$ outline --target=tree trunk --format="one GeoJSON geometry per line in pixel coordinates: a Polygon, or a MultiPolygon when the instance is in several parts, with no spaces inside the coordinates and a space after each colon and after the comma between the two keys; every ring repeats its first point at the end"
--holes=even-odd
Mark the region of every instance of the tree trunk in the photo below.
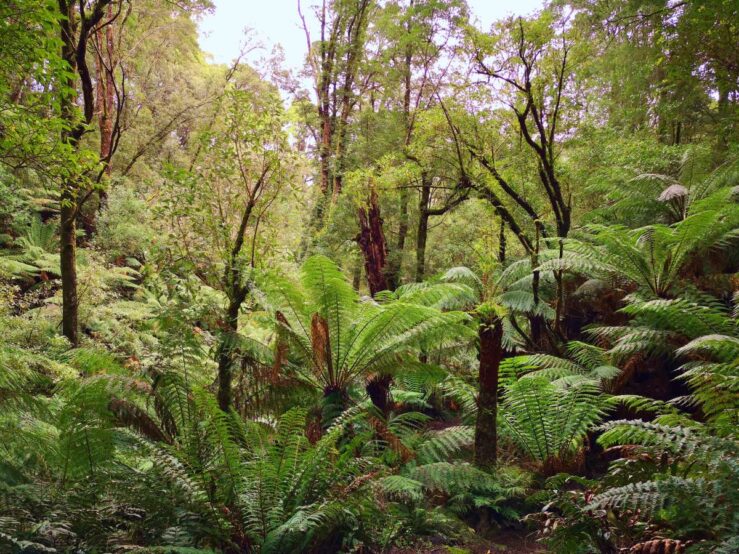
{"type": "Polygon", "coordinates": [[[60,261],[63,303],[62,308],[62,332],[74,348],[79,344],[78,327],[78,305],[76,259],[76,204],[74,196],[68,184],[62,194],[60,230],[60,261]]]}
{"type": "Polygon", "coordinates": [[[480,324],[479,333],[479,383],[478,412],[475,429],[474,461],[477,466],[483,468],[491,467],[497,463],[497,411],[499,372],[500,363],[503,358],[503,351],[502,342],[503,330],[501,320],[496,318],[491,324],[480,324]]]}
{"type": "MultiPolygon", "coordinates": [[[[115,67],[114,52],[115,47],[112,23],[105,27],[105,37],[101,29],[97,30],[97,43],[100,50],[96,58],[96,68],[97,86],[96,90],[100,139],[100,158],[105,165],[104,170],[105,175],[110,177],[112,169],[110,162],[113,143],[113,132],[114,114],[116,98],[115,93],[115,86],[112,73],[115,67]]],[[[106,198],[106,191],[100,188],[100,203],[102,208],[106,198]]],[[[112,5],[109,5],[107,18],[113,19],[112,5]]]]}
{"type": "MultiPolygon", "coordinates": [[[[390,258],[388,272],[388,283],[391,290],[395,290],[400,282],[404,249],[409,227],[408,220],[409,192],[407,187],[402,187],[399,192],[399,219],[398,238],[395,249],[390,258]]],[[[409,39],[406,45],[405,57],[404,76],[403,110],[405,125],[405,131],[404,148],[408,147],[411,141],[413,128],[411,117],[411,87],[413,52],[413,42],[409,39]]],[[[406,28],[409,38],[411,34],[411,24],[409,20],[406,28]]],[[[415,0],[410,0],[409,8],[413,9],[415,0]]]]}
{"type": "MultiPolygon", "coordinates": [[[[359,208],[360,233],[357,239],[365,261],[365,270],[370,294],[374,297],[377,293],[388,289],[388,281],[386,276],[387,256],[387,248],[383,230],[383,223],[376,193],[372,188],[368,208],[359,208]]],[[[370,378],[366,384],[366,390],[369,397],[380,412],[386,415],[391,402],[389,387],[393,378],[387,374],[380,374],[370,378]]]]}
{"type": "Polygon", "coordinates": [[[505,223],[501,218],[500,225],[499,236],[499,240],[498,259],[499,263],[504,264],[506,260],[506,244],[505,227],[505,223]]]}
{"type": "Polygon", "coordinates": [[[415,282],[422,282],[425,274],[425,260],[429,215],[428,211],[431,192],[430,183],[425,173],[422,176],[421,196],[419,202],[419,218],[417,230],[416,245],[416,263],[415,282]]]}
{"type": "Polygon", "coordinates": [[[395,248],[390,257],[387,273],[388,286],[390,290],[394,290],[400,285],[403,254],[409,227],[409,216],[408,212],[409,196],[407,187],[400,190],[400,209],[399,218],[398,239],[395,248]]]}
{"type": "Polygon", "coordinates": [[[390,394],[390,386],[392,382],[392,376],[388,374],[379,374],[367,382],[366,387],[366,391],[374,406],[386,416],[392,405],[392,398],[390,394]]]}
{"type": "MultiPolygon", "coordinates": [[[[76,260],[76,231],[77,201],[75,190],[74,176],[67,176],[63,182],[60,203],[60,264],[62,283],[62,332],[74,348],[79,344],[78,330],[78,306],[76,260]]],[[[62,58],[70,65],[70,71],[66,78],[65,86],[69,89],[61,94],[61,116],[71,126],[75,119],[75,108],[76,96],[73,92],[76,86],[74,74],[77,70],[74,29],[75,13],[73,5],[60,1],[61,21],[62,58]]],[[[62,143],[69,144],[75,152],[78,148],[79,138],[74,129],[62,129],[61,136],[62,143]]]]}
{"type": "Polygon", "coordinates": [[[385,272],[387,264],[387,247],[383,229],[383,223],[376,193],[373,188],[370,194],[369,206],[358,209],[360,231],[357,240],[365,260],[365,269],[370,293],[373,297],[377,292],[389,289],[385,272]]]}
{"type": "Polygon", "coordinates": [[[218,387],[217,398],[220,409],[224,411],[228,411],[232,405],[233,353],[235,349],[238,330],[238,317],[242,301],[237,300],[231,300],[229,304],[218,356],[218,387]]]}

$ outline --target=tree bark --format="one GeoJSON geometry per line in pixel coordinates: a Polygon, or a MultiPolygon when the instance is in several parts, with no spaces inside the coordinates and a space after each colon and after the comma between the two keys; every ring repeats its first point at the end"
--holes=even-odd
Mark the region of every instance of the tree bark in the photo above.
{"type": "MultiPolygon", "coordinates": [[[[62,285],[62,332],[74,348],[79,344],[78,327],[78,305],[76,259],[76,231],[77,201],[75,192],[76,186],[74,175],[68,175],[64,179],[60,201],[60,265],[62,285]]],[[[61,105],[61,115],[68,122],[73,123],[76,97],[74,93],[76,86],[74,74],[77,70],[76,59],[76,43],[74,35],[74,26],[75,14],[73,5],[60,1],[59,8],[63,17],[61,21],[62,57],[71,67],[65,83],[67,90],[62,92],[61,105]]],[[[62,130],[61,137],[62,142],[68,144],[76,151],[81,133],[77,134],[75,128],[62,130]]]]}
{"type": "Polygon", "coordinates": [[[392,376],[388,374],[380,374],[367,381],[366,391],[374,406],[378,408],[385,416],[392,406],[392,398],[390,394],[390,386],[392,382],[392,376]]]}
{"type": "Polygon", "coordinates": [[[370,292],[372,296],[381,291],[389,289],[385,272],[387,264],[387,246],[383,229],[383,221],[381,215],[376,192],[372,188],[369,199],[369,205],[358,210],[360,230],[357,240],[365,261],[365,271],[370,292]]]}
{"type": "Polygon", "coordinates": [[[503,351],[502,342],[503,330],[501,320],[496,318],[493,322],[486,324],[481,324],[479,330],[479,384],[478,411],[475,429],[474,461],[477,466],[483,468],[494,466],[497,462],[497,414],[499,371],[500,363],[503,358],[503,351]]]}
{"type": "MultiPolygon", "coordinates": [[[[105,28],[103,38],[103,30],[98,29],[97,36],[98,51],[96,58],[96,69],[97,85],[96,90],[100,139],[100,158],[104,164],[104,172],[106,176],[110,177],[112,170],[110,159],[112,153],[114,112],[116,99],[112,72],[115,66],[114,53],[115,47],[112,24],[108,24],[105,28]]],[[[101,208],[106,198],[106,191],[101,188],[99,192],[101,208]]],[[[107,18],[113,19],[112,5],[109,4],[107,18]]]]}
{"type": "Polygon", "coordinates": [[[506,244],[505,227],[505,223],[501,218],[500,225],[499,236],[499,240],[498,259],[499,263],[504,264],[506,260],[506,244]]]}
{"type": "Polygon", "coordinates": [[[429,206],[431,191],[430,182],[425,173],[422,176],[421,191],[419,203],[419,218],[417,230],[416,245],[416,265],[415,278],[416,282],[422,282],[425,275],[425,262],[427,238],[428,232],[429,210],[429,206]]]}
{"type": "MultiPolygon", "coordinates": [[[[370,292],[373,297],[378,293],[389,288],[386,275],[387,263],[387,248],[383,228],[383,223],[376,193],[372,188],[370,195],[368,207],[359,209],[360,234],[357,239],[365,261],[365,271],[370,292]]],[[[392,375],[382,373],[371,377],[366,384],[366,392],[377,409],[386,416],[392,402],[390,392],[390,386],[392,382],[392,375]]]]}
{"type": "Polygon", "coordinates": [[[60,229],[60,263],[62,286],[62,332],[74,348],[79,344],[78,304],[76,258],[76,205],[73,192],[68,184],[62,194],[62,199],[60,229]]]}

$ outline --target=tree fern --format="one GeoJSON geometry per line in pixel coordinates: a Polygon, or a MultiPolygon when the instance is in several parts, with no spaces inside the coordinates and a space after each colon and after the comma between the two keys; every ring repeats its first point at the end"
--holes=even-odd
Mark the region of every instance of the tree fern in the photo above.
{"type": "Polygon", "coordinates": [[[582,381],[565,388],[559,388],[543,377],[532,376],[515,381],[506,388],[502,405],[502,417],[504,424],[504,430],[511,438],[528,456],[537,461],[548,464],[564,460],[579,449],[588,430],[592,428],[600,421],[607,411],[607,405],[597,385],[591,382],[582,381]]]}
{"type": "Polygon", "coordinates": [[[263,280],[261,286],[273,308],[283,314],[278,320],[279,334],[292,345],[294,354],[305,368],[302,372],[303,378],[324,390],[345,390],[362,375],[397,372],[405,358],[414,353],[418,345],[435,337],[449,337],[456,333],[464,333],[463,322],[468,318],[463,312],[442,312],[436,308],[398,300],[380,305],[372,301],[362,301],[335,264],[325,257],[312,257],[303,265],[301,285],[297,286],[281,279],[270,277],[263,280]]]}
{"type": "MultiPolygon", "coordinates": [[[[587,509],[604,509],[638,513],[649,519],[664,521],[675,526],[682,536],[695,530],[701,533],[710,532],[714,541],[736,535],[739,522],[735,516],[739,502],[738,486],[739,480],[738,445],[734,439],[712,437],[705,426],[694,424],[689,427],[673,426],[637,421],[618,421],[605,424],[599,442],[606,447],[617,445],[636,445],[642,451],[653,455],[653,468],[650,479],[614,486],[593,497],[587,509]]],[[[628,466],[618,462],[613,468],[620,473],[620,479],[628,478],[628,466]]]]}

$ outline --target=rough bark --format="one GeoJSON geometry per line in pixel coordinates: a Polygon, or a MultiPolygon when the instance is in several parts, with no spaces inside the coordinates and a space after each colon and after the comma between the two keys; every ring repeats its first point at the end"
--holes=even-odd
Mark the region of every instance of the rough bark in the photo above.
{"type": "Polygon", "coordinates": [[[372,296],[381,291],[389,289],[385,272],[387,264],[387,246],[383,229],[383,223],[376,193],[373,188],[370,194],[369,205],[358,210],[360,230],[357,240],[365,261],[365,271],[370,292],[372,296]]]}
{"type": "Polygon", "coordinates": [[[392,406],[392,398],[390,394],[390,386],[392,382],[392,376],[388,374],[380,374],[368,380],[366,387],[366,391],[374,406],[378,408],[383,414],[387,414],[392,406]]]}
{"type": "Polygon", "coordinates": [[[496,318],[493,322],[481,325],[479,331],[479,382],[478,413],[475,428],[474,459],[476,465],[485,468],[495,465],[497,461],[497,414],[499,369],[503,354],[502,339],[503,333],[502,322],[496,318]]]}
{"type": "MultiPolygon", "coordinates": [[[[386,274],[387,266],[387,246],[383,229],[383,223],[376,193],[372,188],[368,206],[359,209],[360,232],[357,239],[365,261],[365,270],[370,293],[373,297],[378,293],[389,288],[386,274]]],[[[380,412],[386,415],[389,408],[392,404],[390,389],[393,377],[388,374],[379,374],[369,378],[366,384],[366,390],[369,397],[380,412]]]]}
{"type": "Polygon", "coordinates": [[[62,198],[60,229],[60,263],[62,286],[62,332],[72,346],[77,346],[79,342],[78,303],[76,262],[76,212],[73,192],[69,190],[69,187],[65,187],[62,198]]]}

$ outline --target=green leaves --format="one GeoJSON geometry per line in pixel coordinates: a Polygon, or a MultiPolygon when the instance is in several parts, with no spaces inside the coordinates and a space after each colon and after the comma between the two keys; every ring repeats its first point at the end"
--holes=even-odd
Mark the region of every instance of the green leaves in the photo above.
{"type": "Polygon", "coordinates": [[[521,378],[509,385],[506,389],[501,407],[501,413],[504,424],[504,431],[530,458],[543,463],[551,463],[565,460],[579,449],[588,430],[592,429],[609,410],[596,384],[586,381],[579,381],[565,388],[560,388],[535,373],[528,377],[521,378]]]}
{"type": "Polygon", "coordinates": [[[297,286],[279,278],[263,277],[260,285],[272,307],[283,313],[284,321],[278,323],[280,333],[289,341],[300,364],[305,368],[304,377],[324,389],[346,389],[359,376],[366,376],[375,373],[393,373],[402,367],[404,359],[414,353],[421,345],[432,347],[464,335],[467,329],[462,324],[470,318],[462,312],[443,312],[432,305],[447,304],[468,290],[463,287],[453,286],[407,288],[398,292],[398,299],[379,304],[372,300],[361,300],[334,262],[322,256],[313,256],[306,261],[301,271],[301,285],[297,286]],[[325,324],[326,336],[317,341],[315,313],[325,324]],[[328,357],[319,354],[318,348],[327,352],[328,357]],[[414,303],[413,299],[433,306],[414,303]]]}
{"type": "MultiPolygon", "coordinates": [[[[736,521],[734,517],[739,501],[736,491],[739,480],[739,466],[736,462],[739,446],[734,439],[723,439],[712,436],[708,427],[698,424],[688,427],[645,422],[619,420],[603,425],[599,443],[605,447],[637,445],[640,452],[646,452],[651,471],[645,475],[643,469],[638,481],[608,488],[592,498],[586,509],[602,509],[638,512],[653,520],[665,520],[684,533],[690,529],[709,534],[712,541],[736,534],[736,521]]],[[[629,466],[621,462],[613,465],[612,474],[628,472],[629,466]]]]}

